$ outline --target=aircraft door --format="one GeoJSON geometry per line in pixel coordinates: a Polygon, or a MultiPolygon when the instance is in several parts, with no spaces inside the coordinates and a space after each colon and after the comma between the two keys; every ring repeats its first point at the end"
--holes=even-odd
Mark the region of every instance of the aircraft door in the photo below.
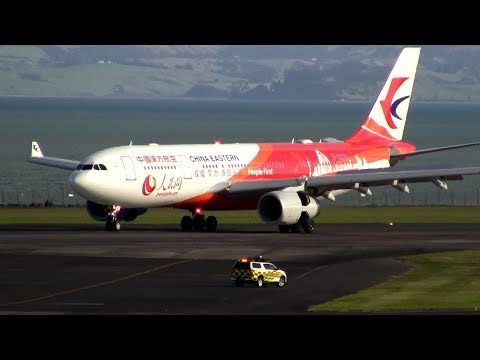
{"type": "Polygon", "coordinates": [[[178,156],[178,158],[180,158],[182,164],[183,170],[183,175],[184,179],[191,179],[192,177],[190,165],[191,165],[190,161],[183,155],[178,156]]]}
{"type": "Polygon", "coordinates": [[[317,166],[318,171],[313,175],[321,175],[323,174],[332,172],[332,166],[330,161],[327,156],[317,150],[315,150],[315,152],[317,156],[318,162],[318,168],[317,166]]]}
{"type": "Polygon", "coordinates": [[[126,180],[136,180],[136,174],[134,164],[131,158],[127,156],[122,156],[121,159],[125,169],[126,176],[126,180]]]}

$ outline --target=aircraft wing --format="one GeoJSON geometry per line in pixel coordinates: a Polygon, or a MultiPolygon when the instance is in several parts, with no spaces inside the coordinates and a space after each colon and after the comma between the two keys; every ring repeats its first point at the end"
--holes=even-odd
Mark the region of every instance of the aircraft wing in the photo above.
{"type": "Polygon", "coordinates": [[[440,147],[431,148],[418,150],[408,153],[400,154],[391,154],[390,157],[392,159],[398,158],[400,159],[404,159],[410,156],[436,152],[440,151],[456,149],[468,147],[472,146],[476,146],[480,145],[480,142],[475,142],[473,143],[469,143],[453,145],[440,147]]]}
{"type": "Polygon", "coordinates": [[[466,167],[464,168],[429,169],[390,171],[361,171],[311,178],[307,182],[309,187],[322,187],[326,186],[333,187],[337,189],[343,189],[350,188],[358,184],[363,184],[369,186],[373,186],[392,185],[394,181],[400,181],[413,183],[420,182],[434,182],[438,180],[462,180],[464,175],[469,175],[480,174],[480,167],[466,167]]]}
{"type": "Polygon", "coordinates": [[[327,191],[342,189],[357,189],[362,188],[368,191],[368,187],[381,186],[385,185],[400,186],[407,183],[430,182],[446,190],[447,186],[443,181],[450,180],[463,180],[463,175],[471,175],[480,174],[480,167],[465,167],[463,168],[428,169],[392,171],[394,170],[364,170],[352,171],[331,175],[307,178],[297,178],[274,180],[263,180],[232,182],[223,182],[216,185],[210,189],[210,192],[221,193],[227,196],[238,196],[250,192],[267,192],[305,184],[305,188],[310,188],[317,189],[318,196],[327,191]]]}
{"type": "Polygon", "coordinates": [[[32,142],[31,155],[28,161],[34,163],[47,166],[59,168],[69,170],[75,170],[78,165],[80,161],[44,156],[42,152],[38,143],[36,142],[32,142]]]}

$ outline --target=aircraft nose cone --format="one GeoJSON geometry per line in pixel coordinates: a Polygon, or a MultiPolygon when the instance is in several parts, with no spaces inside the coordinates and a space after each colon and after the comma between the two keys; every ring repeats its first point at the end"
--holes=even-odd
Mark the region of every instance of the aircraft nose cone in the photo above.
{"type": "Polygon", "coordinates": [[[87,197],[85,196],[88,191],[88,183],[86,174],[78,171],[76,171],[71,174],[70,179],[70,185],[73,190],[78,194],[83,197],[87,197]]]}

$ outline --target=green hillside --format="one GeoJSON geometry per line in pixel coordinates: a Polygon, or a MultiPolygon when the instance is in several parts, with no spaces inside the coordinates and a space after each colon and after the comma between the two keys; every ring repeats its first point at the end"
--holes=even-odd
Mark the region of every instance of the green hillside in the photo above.
{"type": "MultiPolygon", "coordinates": [[[[225,46],[55,46],[0,46],[0,96],[94,96],[153,97],[216,96],[249,99],[267,99],[272,100],[295,99],[324,100],[371,100],[385,79],[402,46],[225,46]],[[319,83],[328,82],[329,92],[323,90],[319,83]]],[[[480,102],[480,46],[424,46],[422,50],[414,91],[414,99],[422,101],[459,101],[480,102]]]]}

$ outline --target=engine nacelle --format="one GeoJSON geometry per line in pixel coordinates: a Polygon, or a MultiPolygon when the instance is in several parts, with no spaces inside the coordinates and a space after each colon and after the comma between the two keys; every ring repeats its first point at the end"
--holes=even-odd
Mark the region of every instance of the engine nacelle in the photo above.
{"type": "MultiPolygon", "coordinates": [[[[91,201],[86,201],[86,208],[88,213],[94,220],[101,221],[106,221],[108,212],[108,207],[91,201]]],[[[135,220],[137,216],[144,214],[148,209],[146,208],[121,208],[119,212],[118,212],[116,216],[118,221],[131,221],[135,220]]]]}
{"type": "Polygon", "coordinates": [[[259,201],[257,207],[258,212],[263,221],[269,224],[289,225],[296,224],[300,219],[303,212],[308,212],[309,218],[313,218],[320,213],[320,201],[312,197],[301,191],[297,192],[293,191],[273,191],[262,196],[259,201]]]}

